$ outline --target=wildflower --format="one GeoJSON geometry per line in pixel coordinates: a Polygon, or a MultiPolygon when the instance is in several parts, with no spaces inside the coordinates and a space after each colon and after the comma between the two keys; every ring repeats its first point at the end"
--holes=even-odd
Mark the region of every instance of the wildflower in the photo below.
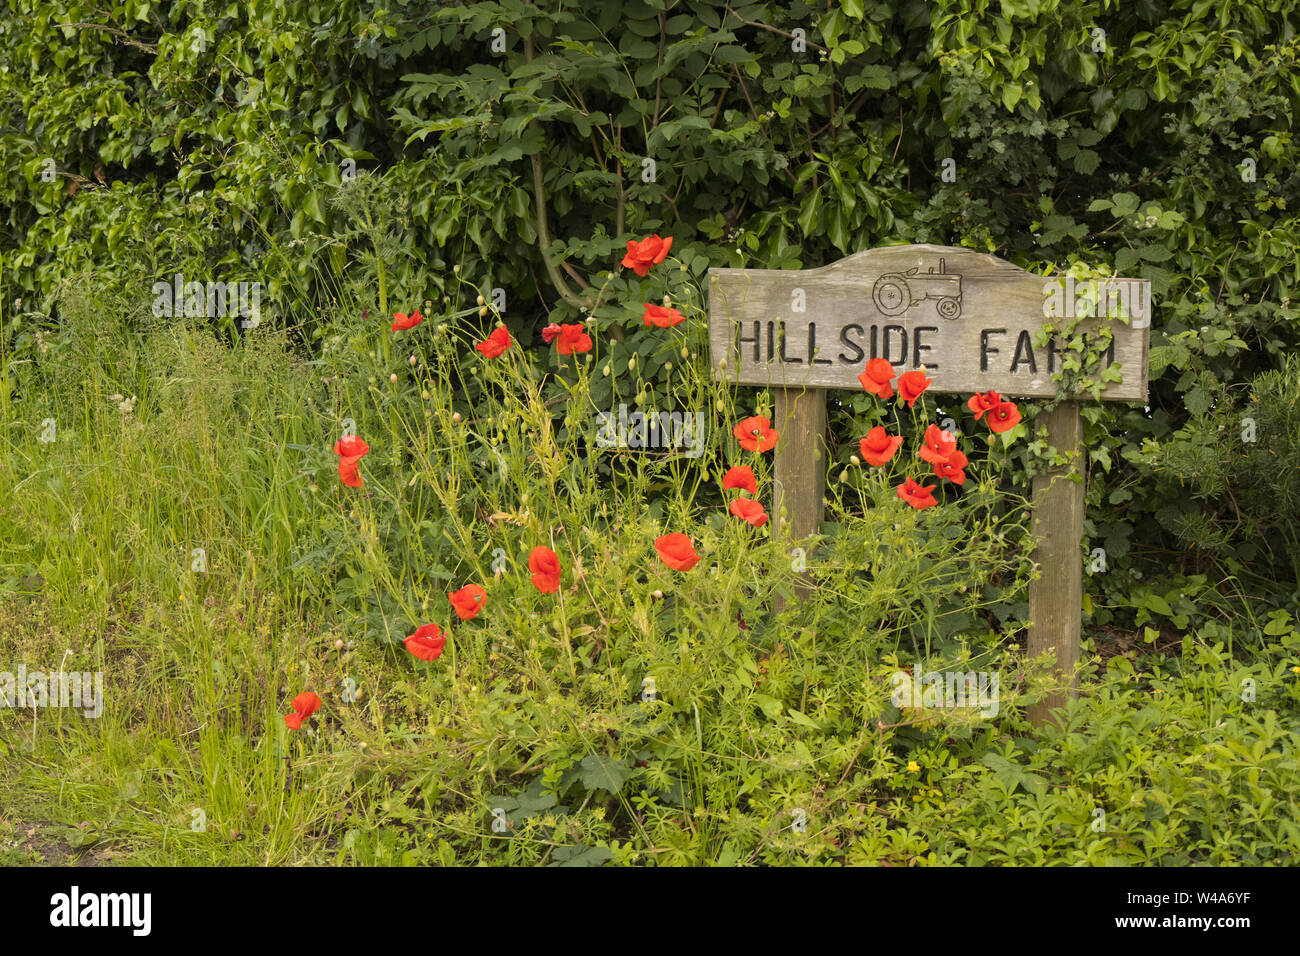
{"type": "Polygon", "coordinates": [[[409,653],[418,659],[426,661],[436,660],[443,652],[446,640],[437,624],[427,624],[420,627],[411,635],[404,639],[404,644],[409,653]]]}
{"type": "Polygon", "coordinates": [[[666,328],[674,326],[684,321],[685,317],[682,313],[674,308],[654,305],[645,302],[644,307],[643,322],[644,326],[653,326],[661,328],[666,328]]]}
{"type": "Polygon", "coordinates": [[[394,313],[394,321],[391,325],[391,331],[395,333],[402,330],[407,330],[416,326],[424,320],[424,316],[417,309],[410,314],[398,313],[394,313]]]}
{"type": "Polygon", "coordinates": [[[740,443],[741,447],[749,451],[762,453],[774,448],[779,438],[778,432],[770,427],[770,422],[768,418],[761,416],[754,416],[745,419],[738,423],[733,430],[734,435],[740,443]]]}
{"type": "Polygon", "coordinates": [[[461,620],[470,620],[478,615],[484,604],[486,593],[479,585],[470,584],[458,590],[450,593],[448,597],[456,613],[461,620]]]}
{"type": "Polygon", "coordinates": [[[913,407],[915,401],[933,381],[925,376],[921,370],[911,370],[900,375],[898,379],[898,395],[907,402],[909,408],[913,407]]]}
{"type": "Polygon", "coordinates": [[[315,692],[303,692],[296,696],[291,702],[294,712],[283,716],[287,727],[292,730],[300,729],[305,720],[321,708],[321,700],[315,692]]]}
{"type": "Polygon", "coordinates": [[[902,436],[889,436],[883,426],[876,426],[870,430],[865,438],[860,439],[859,447],[863,459],[871,466],[883,466],[894,456],[903,441],[902,436]]]}
{"type": "Polygon", "coordinates": [[[1022,419],[1015,402],[1003,401],[989,412],[988,423],[990,429],[995,433],[1003,433],[1015,427],[1022,419]]]}
{"type": "Polygon", "coordinates": [[[625,267],[632,268],[637,276],[644,278],[652,266],[662,263],[670,250],[673,241],[673,237],[661,238],[657,233],[638,242],[630,239],[627,244],[627,252],[621,264],[625,267]]]}
{"type": "Polygon", "coordinates": [[[586,334],[581,323],[560,326],[556,348],[558,354],[563,355],[579,354],[590,351],[593,346],[593,341],[590,335],[586,334]]]}
{"type": "Polygon", "coordinates": [[[999,405],[1002,401],[1000,394],[992,390],[972,395],[967,402],[967,406],[974,414],[977,421],[987,412],[991,411],[999,405]]]}
{"type": "Polygon", "coordinates": [[[866,391],[877,396],[882,399],[890,399],[894,394],[891,384],[894,374],[892,365],[886,360],[882,358],[873,358],[867,362],[864,372],[860,373],[858,378],[866,391]]]}
{"type": "Polygon", "coordinates": [[[755,527],[760,527],[767,523],[769,518],[761,502],[753,499],[738,497],[732,501],[729,509],[731,513],[755,527]]]}
{"type": "Polygon", "coordinates": [[[532,582],[539,591],[545,594],[552,594],[560,588],[561,566],[558,556],[553,550],[543,546],[539,546],[532,549],[529,556],[529,569],[532,575],[532,582]]]}
{"type": "Polygon", "coordinates": [[[675,532],[658,537],[655,541],[655,549],[662,562],[672,569],[684,572],[688,571],[698,563],[700,559],[690,538],[684,534],[675,532]]]}
{"type": "Polygon", "coordinates": [[[752,469],[748,466],[733,466],[724,476],[722,486],[724,490],[737,489],[747,491],[751,494],[757,494],[757,484],[752,469]]]}
{"type": "Polygon", "coordinates": [[[493,331],[484,341],[477,344],[476,349],[489,359],[498,357],[508,349],[512,344],[509,332],[503,325],[493,331]]]}
{"type": "Polygon", "coordinates": [[[897,486],[897,495],[915,509],[920,510],[939,504],[933,496],[935,485],[919,485],[913,478],[907,478],[903,484],[897,486]]]}

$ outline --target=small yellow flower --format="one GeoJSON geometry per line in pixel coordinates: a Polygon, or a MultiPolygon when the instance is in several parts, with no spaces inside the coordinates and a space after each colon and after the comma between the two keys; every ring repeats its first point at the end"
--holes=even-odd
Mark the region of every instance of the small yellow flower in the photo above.
{"type": "Polygon", "coordinates": [[[1293,673],[1300,675],[1300,666],[1293,666],[1291,669],[1293,673]]]}
{"type": "Polygon", "coordinates": [[[919,772],[921,768],[916,761],[913,760],[908,762],[907,769],[910,772],[919,772]]]}

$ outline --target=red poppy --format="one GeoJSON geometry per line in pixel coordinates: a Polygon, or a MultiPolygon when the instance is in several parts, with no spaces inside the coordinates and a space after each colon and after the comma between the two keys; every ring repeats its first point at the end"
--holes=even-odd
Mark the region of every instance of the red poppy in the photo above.
{"type": "Polygon", "coordinates": [[[700,559],[694,548],[692,541],[687,535],[680,533],[671,533],[658,537],[655,541],[655,548],[661,560],[670,568],[680,571],[689,571],[700,559]]]}
{"type": "Polygon", "coordinates": [[[991,411],[1003,400],[998,392],[990,390],[983,393],[979,393],[972,396],[967,403],[968,408],[973,412],[977,421],[987,412],[991,411]]]}
{"type": "Polygon", "coordinates": [[[300,729],[304,721],[321,708],[321,700],[315,692],[303,692],[296,696],[291,702],[294,712],[283,716],[287,728],[294,730],[300,729]]]}
{"type": "Polygon", "coordinates": [[[857,376],[866,391],[876,395],[882,399],[890,399],[894,394],[891,384],[894,374],[892,365],[883,358],[873,358],[867,362],[865,370],[857,376]]]}
{"type": "Polygon", "coordinates": [[[962,452],[954,450],[948,459],[940,462],[935,462],[932,466],[934,474],[939,478],[948,480],[958,485],[963,485],[967,477],[963,469],[968,463],[968,459],[962,452]]]}
{"type": "Polygon", "coordinates": [[[990,410],[987,422],[991,430],[995,433],[1002,433],[1015,427],[1022,419],[1015,402],[1003,401],[990,410]]]}
{"type": "Polygon", "coordinates": [[[357,435],[350,435],[339,439],[334,447],[335,453],[340,456],[338,471],[342,482],[345,486],[359,488],[363,485],[358,466],[359,459],[369,453],[370,449],[367,443],[357,435]]]}
{"type": "Polygon", "coordinates": [[[559,324],[551,323],[543,329],[542,334],[543,340],[548,346],[561,332],[562,328],[559,324]]]}
{"type": "Polygon", "coordinates": [[[464,587],[447,595],[456,613],[461,620],[469,620],[477,616],[484,605],[486,593],[479,585],[469,584],[464,587]]]}
{"type": "Polygon", "coordinates": [[[898,381],[898,393],[907,403],[909,408],[913,407],[915,401],[926,389],[932,383],[933,379],[926,378],[923,372],[919,370],[911,370],[900,375],[898,381]]]}
{"type": "Polygon", "coordinates": [[[955,437],[931,423],[924,433],[924,445],[918,452],[919,457],[931,464],[937,464],[948,460],[953,453],[958,452],[955,437]]]}
{"type": "Polygon", "coordinates": [[[363,486],[363,481],[360,475],[359,467],[355,459],[341,458],[338,465],[338,471],[342,484],[349,487],[359,488],[363,486]]]}
{"type": "Polygon", "coordinates": [[[722,486],[724,490],[738,489],[747,491],[751,494],[757,494],[757,485],[755,477],[751,468],[744,465],[731,467],[724,476],[722,486]]]}
{"type": "Polygon", "coordinates": [[[404,639],[404,644],[409,653],[418,659],[426,661],[436,660],[443,652],[446,640],[437,624],[427,624],[420,627],[411,635],[404,639]]]}
{"type": "Polygon", "coordinates": [[[740,443],[741,447],[749,451],[762,453],[772,449],[777,444],[779,436],[777,431],[770,427],[770,422],[768,418],[761,416],[754,416],[745,419],[738,423],[733,430],[734,435],[740,443]]]}
{"type": "Polygon", "coordinates": [[[558,337],[557,352],[561,355],[570,355],[589,351],[594,346],[591,337],[585,333],[583,325],[579,323],[560,326],[560,332],[558,337]]]}
{"type": "Polygon", "coordinates": [[[489,359],[498,357],[511,346],[512,342],[508,331],[504,326],[500,326],[491,333],[486,340],[477,344],[476,349],[489,359]]]}
{"type": "Polygon", "coordinates": [[[869,430],[865,438],[860,439],[860,452],[863,458],[870,466],[883,466],[894,456],[903,441],[902,436],[889,436],[883,426],[876,426],[869,430]]]}
{"type": "Polygon", "coordinates": [[[370,448],[366,442],[357,435],[348,435],[339,439],[334,447],[335,454],[355,462],[361,457],[369,453],[370,448]]]}
{"type": "Polygon", "coordinates": [[[767,523],[769,518],[761,502],[753,499],[738,497],[731,502],[729,510],[733,514],[755,527],[760,527],[767,523]]]}
{"type": "Polygon", "coordinates": [[[532,574],[532,582],[539,591],[545,594],[551,594],[558,590],[560,586],[561,567],[558,555],[552,550],[543,546],[538,546],[531,550],[529,557],[529,569],[532,574]]]}
{"type": "Polygon", "coordinates": [[[409,315],[402,313],[394,313],[394,317],[395,321],[391,324],[391,331],[396,332],[400,330],[406,330],[415,327],[425,319],[417,309],[409,315]]]}
{"type": "Polygon", "coordinates": [[[670,250],[673,241],[673,237],[661,238],[657,233],[639,242],[630,239],[627,244],[627,252],[622,262],[622,266],[631,268],[640,277],[644,278],[652,266],[662,263],[670,250]]]}
{"type": "Polygon", "coordinates": [[[918,511],[938,504],[933,495],[936,485],[920,485],[911,478],[907,478],[903,484],[897,486],[897,495],[918,511]]]}
{"type": "Polygon", "coordinates": [[[643,317],[643,325],[648,326],[653,326],[661,328],[666,328],[674,326],[685,320],[685,316],[674,308],[654,305],[646,302],[643,317]]]}

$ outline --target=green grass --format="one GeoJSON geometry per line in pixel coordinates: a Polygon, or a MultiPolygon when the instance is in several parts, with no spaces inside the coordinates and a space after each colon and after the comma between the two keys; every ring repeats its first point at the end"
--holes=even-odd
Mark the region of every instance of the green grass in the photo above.
{"type": "MultiPolygon", "coordinates": [[[[336,318],[333,344],[309,362],[268,329],[230,346],[187,324],[147,324],[129,303],[70,303],[45,349],[10,357],[23,387],[0,432],[0,668],[103,671],[107,704],[98,720],[60,709],[0,710],[0,862],[77,859],[118,864],[783,864],[1295,862],[1300,636],[1287,618],[1266,645],[1232,655],[1220,639],[1189,630],[1174,651],[1131,660],[1088,642],[1082,696],[1058,727],[1030,728],[1023,712],[1053,686],[1046,664],[1023,657],[1026,520],[1022,499],[998,482],[1006,452],[975,437],[968,490],[923,513],[906,508],[883,478],[854,465],[830,485],[826,532],[804,555],[816,590],[799,596],[790,544],[728,516],[717,480],[730,463],[751,463],[770,502],[770,458],[739,451],[729,428],[764,401],[707,379],[690,298],[681,300],[694,321],[664,332],[663,354],[679,356],[668,395],[645,394],[638,405],[707,411],[709,448],[699,461],[585,447],[594,426],[593,384],[610,360],[600,336],[590,361],[514,349],[492,361],[472,349],[493,320],[449,311],[394,339],[383,322],[336,318]],[[1003,675],[999,716],[892,707],[889,675],[920,659],[927,669],[993,670],[1003,675]],[[341,486],[331,449],[347,418],[370,444],[361,490],[341,486]],[[665,568],[652,541],[670,530],[689,534],[703,559],[687,573],[665,568]],[[563,588],[545,596],[530,584],[526,554],[543,544],[561,555],[563,588]],[[450,630],[446,653],[430,665],[412,659],[400,640],[429,621],[450,630]],[[487,588],[487,607],[475,621],[456,621],[445,594],[470,582],[487,588]],[[303,732],[285,728],[290,698],[313,689],[325,703],[303,732]],[[40,441],[45,420],[55,420],[55,441],[40,441]]],[[[634,364],[612,372],[629,398],[651,391],[634,364]]]]}

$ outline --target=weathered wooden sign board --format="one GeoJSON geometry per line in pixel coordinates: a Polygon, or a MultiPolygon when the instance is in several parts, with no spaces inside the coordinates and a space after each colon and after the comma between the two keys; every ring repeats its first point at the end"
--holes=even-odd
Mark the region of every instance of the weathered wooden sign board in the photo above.
{"type": "MultiPolygon", "coordinates": [[[[710,269],[709,307],[712,366],[717,379],[774,390],[774,425],[782,435],[776,451],[773,516],[787,509],[778,531],[795,541],[817,531],[822,520],[825,473],[826,388],[861,389],[858,377],[870,358],[883,357],[899,372],[921,368],[932,381],[930,392],[970,394],[994,390],[1009,398],[1053,398],[1058,390],[1051,376],[1060,371],[1065,346],[1055,336],[1043,346],[1036,345],[1037,333],[1049,322],[1060,328],[1080,317],[1077,333],[1095,334],[1104,321],[1114,337],[1103,356],[1103,366],[1116,365],[1122,380],[1106,385],[1103,401],[1146,401],[1151,302],[1149,281],[1119,278],[1098,282],[1039,276],[997,258],[957,247],[910,245],[871,249],[810,271],[710,269]]],[[[1068,465],[1033,480],[1035,559],[1043,574],[1030,585],[1030,655],[1053,651],[1061,673],[1073,673],[1079,654],[1082,590],[1083,485],[1066,480],[1068,465]]],[[[1066,401],[1037,420],[1048,427],[1050,444],[1072,456],[1076,472],[1082,465],[1082,424],[1077,401],[1066,401]]],[[[1030,717],[1039,723],[1066,698],[1063,692],[1031,710],[1030,717]]]]}

